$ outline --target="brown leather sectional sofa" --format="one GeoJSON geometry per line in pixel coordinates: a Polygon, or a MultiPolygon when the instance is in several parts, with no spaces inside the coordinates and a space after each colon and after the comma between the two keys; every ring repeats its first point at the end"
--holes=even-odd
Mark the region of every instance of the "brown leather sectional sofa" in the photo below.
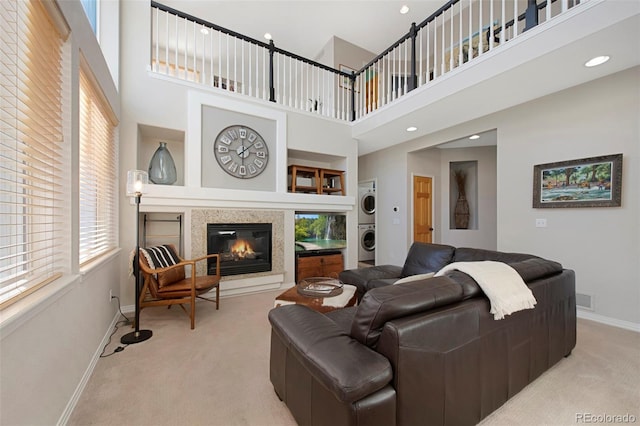
{"type": "Polygon", "coordinates": [[[284,401],[300,425],[475,425],[573,350],[576,339],[575,274],[557,263],[534,256],[431,244],[414,243],[403,267],[385,266],[345,271],[339,277],[346,283],[356,285],[362,297],[358,306],[322,314],[300,305],[285,306],[271,310],[268,316],[272,326],[270,368],[270,377],[277,395],[284,401]],[[514,313],[501,320],[493,320],[488,299],[470,276],[458,271],[439,277],[392,285],[400,277],[436,271],[452,261],[496,260],[510,264],[521,276],[537,300],[535,308],[514,313]]]}

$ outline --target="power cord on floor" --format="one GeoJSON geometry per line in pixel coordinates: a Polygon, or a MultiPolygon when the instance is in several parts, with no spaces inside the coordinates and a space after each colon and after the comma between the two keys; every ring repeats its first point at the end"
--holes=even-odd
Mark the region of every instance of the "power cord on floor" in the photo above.
{"type": "Polygon", "coordinates": [[[108,341],[105,345],[101,354],[100,353],[100,358],[108,357],[114,354],[122,351],[126,348],[127,344],[116,347],[111,353],[105,355],[105,351],[107,347],[111,342],[112,336],[116,333],[120,326],[125,325],[131,325],[131,320],[122,312],[119,298],[116,296],[112,296],[112,299],[116,299],[118,303],[118,309],[121,316],[125,319],[119,321],[115,324],[113,332],[110,335],[108,341]]]}

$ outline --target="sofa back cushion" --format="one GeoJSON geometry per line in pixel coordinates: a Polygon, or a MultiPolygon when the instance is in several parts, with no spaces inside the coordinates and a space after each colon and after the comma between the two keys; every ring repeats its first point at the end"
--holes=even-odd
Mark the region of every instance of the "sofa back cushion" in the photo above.
{"type": "Polygon", "coordinates": [[[410,248],[401,275],[403,278],[411,275],[422,274],[430,272],[436,272],[446,265],[452,262],[455,250],[453,246],[428,243],[414,242],[410,248]]]}
{"type": "Polygon", "coordinates": [[[530,254],[514,253],[509,253],[482,249],[461,247],[455,249],[455,253],[452,260],[454,262],[483,261],[494,261],[508,263],[517,262],[532,258],[538,257],[530,254]]]}
{"type": "MultiPolygon", "coordinates": [[[[562,272],[563,268],[560,263],[537,257],[531,257],[531,258],[515,262],[508,263],[522,278],[525,283],[529,283],[536,280],[543,279],[562,272]]],[[[445,273],[448,278],[460,285],[463,291],[463,300],[483,295],[484,293],[476,281],[472,277],[465,273],[457,270],[453,270],[445,273]]]]}
{"type": "Polygon", "coordinates": [[[351,336],[363,344],[375,349],[385,323],[391,320],[427,311],[437,307],[453,303],[462,300],[463,294],[462,287],[447,277],[436,277],[407,283],[376,288],[371,290],[366,293],[357,308],[351,327],[351,336]]]}
{"type": "Polygon", "coordinates": [[[510,266],[515,269],[525,282],[527,283],[561,273],[563,270],[563,266],[557,262],[540,258],[531,258],[522,261],[509,263],[510,266]]]}

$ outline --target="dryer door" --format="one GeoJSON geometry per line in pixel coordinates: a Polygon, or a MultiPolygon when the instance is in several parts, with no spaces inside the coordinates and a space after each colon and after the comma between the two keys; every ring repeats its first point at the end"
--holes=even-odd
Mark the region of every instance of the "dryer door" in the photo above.
{"type": "Polygon", "coordinates": [[[361,201],[361,207],[362,211],[366,214],[371,215],[375,213],[375,193],[373,192],[367,192],[362,196],[361,201]]]}

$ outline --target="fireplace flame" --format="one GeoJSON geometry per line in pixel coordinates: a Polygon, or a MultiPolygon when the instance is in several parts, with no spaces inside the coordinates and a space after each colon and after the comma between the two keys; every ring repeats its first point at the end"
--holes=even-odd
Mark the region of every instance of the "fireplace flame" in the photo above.
{"type": "Polygon", "coordinates": [[[231,248],[231,252],[235,255],[242,259],[246,257],[252,258],[255,253],[249,243],[245,240],[241,239],[234,243],[234,244],[231,248]]]}

